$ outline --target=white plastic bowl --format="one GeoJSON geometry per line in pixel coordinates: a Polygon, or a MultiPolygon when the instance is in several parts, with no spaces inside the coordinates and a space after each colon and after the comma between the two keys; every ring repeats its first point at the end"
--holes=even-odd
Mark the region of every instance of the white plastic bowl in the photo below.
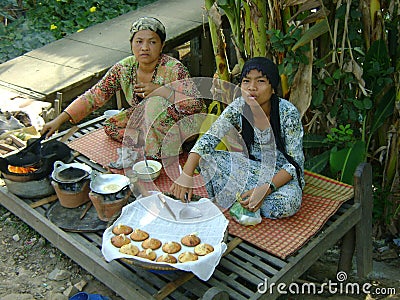
{"type": "Polygon", "coordinates": [[[109,118],[121,112],[119,111],[121,110],[107,110],[102,114],[108,118],[109,118]]]}
{"type": "Polygon", "coordinates": [[[146,165],[144,161],[140,161],[134,164],[132,168],[133,172],[136,173],[139,179],[145,181],[153,181],[159,177],[162,168],[162,164],[160,162],[153,160],[147,160],[149,167],[150,167],[155,171],[149,174],[146,170],[146,165]]]}

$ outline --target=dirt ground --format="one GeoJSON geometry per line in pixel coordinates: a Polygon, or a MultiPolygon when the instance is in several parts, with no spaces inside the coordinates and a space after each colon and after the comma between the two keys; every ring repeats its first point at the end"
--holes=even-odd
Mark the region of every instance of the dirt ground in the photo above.
{"type": "MultiPolygon", "coordinates": [[[[41,299],[64,300],[81,290],[90,293],[100,294],[116,300],[121,298],[83,269],[63,254],[18,218],[0,205],[0,299],[9,300],[41,299]]],[[[385,288],[386,290],[396,288],[396,295],[343,295],[337,296],[327,293],[317,296],[281,296],[279,299],[400,299],[400,259],[398,253],[399,248],[394,249],[385,242],[381,242],[378,248],[387,250],[386,257],[375,255],[374,271],[368,281],[375,287],[385,288]]],[[[334,248],[326,253],[319,261],[308,270],[298,283],[309,282],[322,283],[336,278],[336,266],[338,258],[338,250],[334,248]]],[[[352,282],[357,282],[355,278],[352,282]]]]}

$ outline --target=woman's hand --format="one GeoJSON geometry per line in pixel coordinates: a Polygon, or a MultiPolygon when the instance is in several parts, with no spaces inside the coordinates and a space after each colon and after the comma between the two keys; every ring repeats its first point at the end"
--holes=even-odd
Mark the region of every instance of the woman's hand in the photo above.
{"type": "Polygon", "coordinates": [[[185,202],[186,202],[184,197],[187,192],[188,194],[188,199],[191,200],[193,193],[193,187],[194,185],[193,176],[195,169],[199,164],[200,156],[199,154],[192,152],[189,155],[185,165],[180,175],[174,183],[170,186],[170,192],[177,198],[185,202]]]}
{"type": "MultiPolygon", "coordinates": [[[[134,85],[134,92],[140,96],[140,97],[144,98],[151,94],[156,90],[161,87],[161,86],[152,82],[148,82],[150,83],[138,83],[134,85]]],[[[154,94],[154,96],[156,95],[158,94],[154,94]]],[[[161,96],[163,96],[162,94],[161,96]]]]}
{"type": "Polygon", "coordinates": [[[185,202],[185,198],[184,197],[187,192],[188,194],[188,198],[190,201],[193,194],[193,177],[188,175],[183,172],[182,172],[180,176],[177,179],[171,186],[170,188],[170,192],[177,198],[184,202],[185,202]]]}
{"type": "Polygon", "coordinates": [[[265,184],[261,186],[260,186],[248,191],[243,193],[241,196],[244,200],[240,202],[242,206],[250,211],[254,212],[258,210],[262,206],[263,202],[264,199],[268,192],[269,188],[269,184],[265,184]]]}
{"type": "Polygon", "coordinates": [[[48,138],[54,134],[60,127],[61,125],[69,119],[69,115],[65,112],[62,112],[61,114],[54,119],[50,121],[44,125],[41,131],[41,134],[43,134],[47,132],[46,137],[47,138],[48,138]]]}

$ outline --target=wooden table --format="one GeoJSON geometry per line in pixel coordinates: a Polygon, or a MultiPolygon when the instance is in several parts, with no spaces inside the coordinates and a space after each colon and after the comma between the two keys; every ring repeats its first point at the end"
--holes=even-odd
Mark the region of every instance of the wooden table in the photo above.
{"type": "MultiPolygon", "coordinates": [[[[280,259],[256,248],[250,244],[232,236],[228,236],[228,249],[211,278],[206,282],[200,280],[191,273],[180,271],[151,271],[117,260],[106,262],[101,254],[102,232],[90,233],[76,233],[63,231],[48,220],[45,216],[46,210],[50,204],[46,204],[33,208],[29,205],[36,200],[21,199],[8,192],[5,187],[0,188],[0,204],[16,215],[73,260],[124,299],[213,299],[213,295],[226,290],[232,299],[256,299],[261,298],[276,299],[280,293],[257,293],[257,286],[263,282],[289,284],[297,279],[330,248],[344,236],[339,268],[349,273],[354,250],[356,247],[358,274],[362,277],[366,276],[372,269],[371,212],[372,212],[371,169],[370,164],[361,164],[355,175],[355,200],[342,205],[336,214],[332,216],[322,230],[294,255],[285,260],[280,259]]],[[[72,140],[101,127],[103,116],[54,136],[63,140],[72,140]]],[[[82,155],[77,155],[76,161],[85,163],[100,171],[106,171],[82,155]]]]}

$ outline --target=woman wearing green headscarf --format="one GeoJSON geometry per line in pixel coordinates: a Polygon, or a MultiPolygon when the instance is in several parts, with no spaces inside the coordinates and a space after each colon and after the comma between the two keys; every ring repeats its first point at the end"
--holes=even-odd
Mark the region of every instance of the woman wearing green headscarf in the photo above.
{"type": "Polygon", "coordinates": [[[196,119],[186,117],[206,110],[203,101],[197,97],[197,91],[191,82],[188,70],[180,61],[162,52],[166,37],[164,25],[157,18],[143,17],[133,23],[130,30],[130,42],[133,55],[122,60],[112,66],[100,81],[70,104],[57,118],[44,125],[42,132],[48,131],[47,137],[51,136],[64,122],[69,121],[75,124],[106,103],[119,91],[123,92],[126,100],[130,107],[107,120],[104,128],[107,135],[129,147],[145,148],[147,155],[156,159],[179,154],[182,136],[191,136],[193,132],[197,132],[200,125],[196,119]],[[172,126],[179,122],[180,126],[172,126]]]}

